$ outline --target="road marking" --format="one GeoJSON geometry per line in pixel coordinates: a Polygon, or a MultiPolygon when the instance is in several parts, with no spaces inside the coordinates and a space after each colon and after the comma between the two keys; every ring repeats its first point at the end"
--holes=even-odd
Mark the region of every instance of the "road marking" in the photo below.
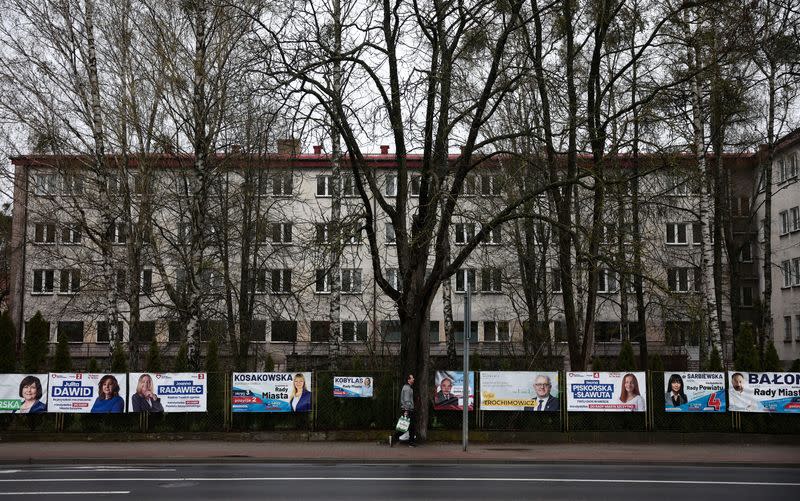
{"type": "Polygon", "coordinates": [[[0,492],[0,496],[9,496],[32,495],[111,495],[130,494],[130,491],[32,491],[28,492],[0,492]]]}
{"type": "Polygon", "coordinates": [[[0,470],[0,474],[6,474],[17,473],[21,471],[22,470],[0,470]]]}
{"type": "MultiPolygon", "coordinates": [[[[157,469],[151,468],[124,468],[102,467],[98,467],[94,468],[90,467],[63,467],[65,468],[45,469],[31,469],[25,470],[26,473],[53,472],[59,472],[63,473],[68,472],[88,472],[112,472],[116,473],[127,472],[173,472],[177,470],[174,468],[161,468],[157,469]]],[[[15,472],[23,471],[21,470],[16,470],[15,472]]]]}
{"type": "MultiPolygon", "coordinates": [[[[419,477],[180,477],[160,478],[156,477],[147,479],[152,482],[243,482],[308,481],[396,482],[511,482],[530,483],[534,482],[555,483],[594,483],[617,484],[666,484],[691,485],[765,486],[800,487],[800,482],[768,482],[746,481],[700,480],[616,479],[555,478],[485,478],[467,477],[463,478],[419,477]]],[[[0,483],[61,482],[96,482],[99,478],[31,478],[27,479],[0,479],[0,483]]],[[[141,478],[137,477],[102,478],[102,482],[142,482],[141,478]]]]}

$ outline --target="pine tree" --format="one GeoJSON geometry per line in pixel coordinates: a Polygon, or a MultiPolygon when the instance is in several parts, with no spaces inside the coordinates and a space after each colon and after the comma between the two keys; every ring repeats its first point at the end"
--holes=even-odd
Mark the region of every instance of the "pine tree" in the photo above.
{"type": "Polygon", "coordinates": [[[189,367],[188,358],[188,349],[187,345],[184,340],[180,345],[174,361],[174,365],[173,368],[174,372],[184,372],[188,371],[189,367]]]}
{"type": "Polygon", "coordinates": [[[598,356],[594,356],[592,359],[592,370],[595,371],[601,371],[605,370],[605,362],[602,357],[598,356]]]}
{"type": "Polygon", "coordinates": [[[707,366],[707,370],[713,372],[721,372],[724,370],[722,362],[721,357],[716,347],[713,347],[711,352],[707,366]]]}
{"type": "Polygon", "coordinates": [[[651,371],[661,372],[665,371],[663,360],[659,354],[654,354],[649,357],[649,367],[651,371]]]}
{"type": "Polygon", "coordinates": [[[275,365],[271,353],[267,353],[264,363],[264,371],[266,372],[270,372],[274,371],[275,365]]]}
{"type": "Polygon", "coordinates": [[[636,369],[634,355],[632,346],[629,340],[625,340],[621,348],[616,365],[616,370],[621,371],[632,371],[636,369]]]}
{"type": "Polygon", "coordinates": [[[117,344],[112,355],[110,371],[117,373],[121,373],[128,372],[128,363],[126,355],[122,345],[124,343],[117,343],[117,344]]]}
{"type": "Polygon", "coordinates": [[[218,356],[218,344],[215,336],[208,342],[205,364],[208,380],[208,406],[210,411],[216,411],[223,408],[223,395],[222,386],[224,379],[224,374],[220,373],[220,368],[218,356]]]}
{"type": "Polygon", "coordinates": [[[148,352],[146,362],[146,370],[149,372],[155,372],[157,373],[162,371],[161,356],[159,347],[154,337],[151,343],[148,352]]]}
{"type": "Polygon", "coordinates": [[[41,372],[45,366],[48,353],[49,331],[49,323],[45,321],[42,315],[38,310],[28,323],[26,331],[24,347],[23,348],[23,364],[25,372],[34,373],[41,372]]]}
{"type": "Polygon", "coordinates": [[[208,343],[207,350],[205,368],[208,373],[215,373],[220,371],[219,361],[218,356],[218,344],[216,338],[212,338],[208,343]]]}
{"type": "Polygon", "coordinates": [[[68,372],[72,370],[72,361],[67,338],[64,334],[59,336],[52,364],[52,370],[55,372],[68,372]]]}
{"type": "Polygon", "coordinates": [[[97,373],[101,370],[97,361],[93,356],[89,361],[87,365],[87,369],[86,369],[88,373],[97,373]]]}
{"type": "Polygon", "coordinates": [[[14,373],[16,362],[15,328],[9,313],[7,311],[0,314],[0,373],[14,373]]]}
{"type": "Polygon", "coordinates": [[[751,326],[748,322],[742,325],[736,340],[736,350],[734,360],[734,369],[738,371],[760,371],[760,362],[751,326]]]}
{"type": "Polygon", "coordinates": [[[794,360],[790,368],[790,371],[793,372],[800,372],[800,358],[794,360]]]}
{"type": "Polygon", "coordinates": [[[764,362],[762,369],[763,371],[774,372],[779,372],[784,370],[781,362],[773,342],[771,341],[767,344],[764,362]]]}

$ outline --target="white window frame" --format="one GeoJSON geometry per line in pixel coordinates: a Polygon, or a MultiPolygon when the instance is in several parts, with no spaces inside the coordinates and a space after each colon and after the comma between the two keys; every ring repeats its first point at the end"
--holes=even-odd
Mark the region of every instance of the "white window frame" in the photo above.
{"type": "Polygon", "coordinates": [[[153,270],[149,268],[144,268],[140,270],[139,277],[139,295],[147,295],[152,294],[153,290],[153,270]]]}
{"type": "Polygon", "coordinates": [[[354,177],[352,174],[342,174],[341,179],[341,191],[342,197],[354,198],[359,196],[354,177]]]}
{"type": "Polygon", "coordinates": [[[288,197],[292,196],[294,187],[293,176],[292,172],[286,173],[273,173],[270,177],[272,193],[274,197],[288,197]]]}
{"type": "Polygon", "coordinates": [[[668,281],[667,279],[668,291],[675,293],[687,293],[698,292],[700,285],[697,280],[697,268],[687,267],[673,267],[667,269],[668,281]],[[674,279],[675,287],[673,288],[669,287],[670,278],[670,274],[674,274],[675,280],[674,279]]]}
{"type": "Polygon", "coordinates": [[[114,224],[112,239],[112,245],[122,245],[127,243],[128,235],[126,229],[126,224],[123,222],[118,222],[114,224]]]}
{"type": "Polygon", "coordinates": [[[789,157],[788,178],[791,179],[798,177],[798,153],[792,153],[789,157]]]}
{"type": "Polygon", "coordinates": [[[483,342],[493,342],[497,343],[510,341],[510,326],[508,321],[488,320],[483,322],[484,331],[483,342]],[[505,333],[506,339],[501,339],[501,330],[500,328],[501,324],[505,326],[505,333]]]}
{"type": "Polygon", "coordinates": [[[780,231],[779,235],[781,236],[789,234],[789,214],[788,210],[784,210],[779,212],[780,226],[780,231]]]}
{"type": "Polygon", "coordinates": [[[791,223],[791,232],[800,231],[800,206],[796,206],[789,209],[789,219],[788,223],[791,223]]]}
{"type": "Polygon", "coordinates": [[[461,196],[469,197],[474,196],[478,194],[477,178],[474,174],[469,174],[465,176],[460,192],[461,196]]]}
{"type": "Polygon", "coordinates": [[[342,341],[348,343],[365,342],[368,338],[368,323],[364,321],[342,320],[340,326],[342,337],[342,341]],[[350,338],[345,336],[345,326],[352,327],[352,337],[350,338]],[[359,331],[363,331],[363,339],[359,339],[359,331]]]}
{"type": "Polygon", "coordinates": [[[785,157],[780,157],[778,160],[779,179],[778,182],[781,183],[785,182],[787,179],[787,168],[785,157]]]}
{"type": "Polygon", "coordinates": [[[61,191],[63,195],[83,195],[83,177],[76,170],[76,172],[63,173],[62,178],[61,191]]]}
{"type": "Polygon", "coordinates": [[[783,276],[783,288],[788,288],[792,286],[793,280],[793,275],[791,267],[791,260],[784,260],[781,265],[782,272],[783,276]]]}
{"type": "Polygon", "coordinates": [[[500,181],[500,176],[493,174],[485,174],[480,176],[481,187],[480,192],[482,196],[490,197],[502,195],[502,184],[500,181]]]}
{"type": "Polygon", "coordinates": [[[332,185],[331,187],[332,176],[328,175],[317,175],[316,178],[316,197],[321,198],[326,198],[332,196],[332,185]]]}
{"type": "Polygon", "coordinates": [[[666,245],[684,246],[689,244],[687,228],[687,223],[668,222],[665,227],[665,241],[666,245]],[[670,241],[670,231],[672,231],[673,241],[670,241]],[[683,234],[683,241],[680,237],[681,231],[683,234]]]}
{"type": "Polygon", "coordinates": [[[550,292],[559,294],[563,292],[563,285],[561,279],[560,272],[560,268],[552,268],[549,270],[550,286],[550,292]]]}
{"type": "Polygon", "coordinates": [[[501,268],[493,267],[481,268],[481,276],[480,293],[502,293],[502,286],[503,276],[501,268]]]}
{"type": "Polygon", "coordinates": [[[34,223],[34,243],[44,245],[53,245],[56,243],[57,227],[55,223],[46,222],[34,223]],[[41,240],[37,235],[41,234],[41,240]]]}
{"type": "Polygon", "coordinates": [[[745,242],[742,247],[739,254],[739,261],[743,263],[749,263],[753,262],[752,243],[750,242],[745,242]]]}
{"type": "Polygon", "coordinates": [[[455,223],[455,244],[459,245],[463,245],[467,243],[471,239],[475,237],[476,231],[476,223],[470,222],[461,222],[459,223],[455,223]]]}
{"type": "Polygon", "coordinates": [[[396,197],[398,190],[398,176],[395,174],[385,174],[384,179],[384,195],[388,197],[396,197]]]}
{"type": "Polygon", "coordinates": [[[362,279],[362,270],[359,268],[345,268],[341,270],[341,293],[356,294],[363,292],[362,279]]]}
{"type": "Polygon", "coordinates": [[[53,294],[55,291],[55,269],[33,269],[32,294],[37,295],[53,294]],[[49,275],[50,288],[47,288],[48,276],[49,275]]]}
{"type": "Polygon", "coordinates": [[[390,221],[385,224],[385,241],[387,245],[396,245],[397,240],[396,239],[396,235],[393,224],[390,221]]]}
{"type": "Polygon", "coordinates": [[[409,192],[411,197],[419,197],[421,189],[421,180],[422,176],[419,174],[412,174],[410,177],[409,188],[409,192]]]}
{"type": "Polygon", "coordinates": [[[605,268],[598,270],[597,293],[608,294],[619,292],[619,281],[616,272],[613,270],[605,268]]]}
{"type": "Polygon", "coordinates": [[[753,293],[753,286],[742,286],[740,289],[740,298],[739,302],[741,307],[752,307],[753,305],[754,294],[753,293]],[[746,298],[745,291],[748,288],[750,292],[749,295],[749,301],[745,302],[745,296],[746,298]]]}
{"type": "Polygon", "coordinates": [[[791,342],[792,338],[792,318],[789,314],[789,316],[784,316],[784,342],[791,342]]]}
{"type": "Polygon", "coordinates": [[[484,241],[485,245],[502,245],[502,226],[497,226],[488,232],[486,239],[484,241]]]}
{"type": "Polygon", "coordinates": [[[37,196],[42,196],[55,195],[58,188],[58,176],[54,173],[39,172],[33,175],[34,187],[34,194],[37,196]]]}
{"type": "Polygon", "coordinates": [[[460,268],[455,272],[456,280],[455,293],[466,293],[466,286],[468,282],[471,286],[472,292],[474,294],[478,292],[476,285],[476,270],[473,268],[460,268]]]}
{"type": "Polygon", "coordinates": [[[331,223],[324,222],[322,223],[315,223],[315,243],[319,245],[327,245],[331,243],[331,223]]]}
{"type": "Polygon", "coordinates": [[[293,223],[290,221],[271,223],[271,232],[270,236],[273,244],[278,244],[287,245],[292,243],[293,239],[293,223]],[[276,241],[275,237],[276,235],[280,236],[276,241]]]}
{"type": "Polygon", "coordinates": [[[61,269],[59,279],[59,294],[64,295],[73,295],[80,292],[80,269],[61,269]]]}
{"type": "Polygon", "coordinates": [[[793,286],[800,286],[800,257],[791,259],[791,264],[792,272],[791,272],[793,280],[793,286]]]}
{"type": "Polygon", "coordinates": [[[320,294],[329,294],[331,291],[331,274],[330,270],[324,269],[316,269],[315,274],[315,293],[320,294]]]}
{"type": "Polygon", "coordinates": [[[270,291],[274,294],[291,294],[291,269],[284,269],[270,269],[270,291]],[[279,278],[276,285],[276,278],[279,278]]]}
{"type": "Polygon", "coordinates": [[[61,236],[61,243],[65,245],[77,245],[81,243],[82,239],[82,233],[79,225],[67,225],[62,227],[61,236]]]}
{"type": "Polygon", "coordinates": [[[387,268],[385,273],[386,279],[390,286],[399,292],[402,291],[402,281],[400,275],[400,270],[397,268],[387,268]]]}
{"type": "Polygon", "coordinates": [[[269,293],[269,283],[267,275],[268,270],[263,268],[259,269],[256,269],[254,273],[255,277],[253,288],[254,294],[263,295],[269,293]]]}

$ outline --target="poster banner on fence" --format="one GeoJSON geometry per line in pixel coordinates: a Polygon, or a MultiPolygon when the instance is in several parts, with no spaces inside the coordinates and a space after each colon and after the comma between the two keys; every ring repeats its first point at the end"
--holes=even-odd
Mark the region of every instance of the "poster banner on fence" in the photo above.
{"type": "MultiPolygon", "coordinates": [[[[463,371],[438,371],[435,373],[434,406],[434,410],[463,410],[463,388],[464,376],[463,371]]],[[[468,399],[468,410],[474,410],[474,395],[475,383],[474,372],[470,370],[468,385],[469,392],[468,399]]]]}
{"type": "Polygon", "coordinates": [[[644,372],[569,372],[567,378],[567,411],[596,412],[646,412],[646,377],[644,372]]]}
{"type": "Polygon", "coordinates": [[[488,371],[480,371],[480,378],[481,389],[480,394],[480,409],[486,411],[539,411],[556,412],[560,410],[558,390],[558,372],[488,371]]]}
{"type": "Polygon", "coordinates": [[[726,412],[725,374],[721,372],[665,372],[665,411],[670,412],[726,412]]]}
{"type": "Polygon", "coordinates": [[[729,382],[728,391],[730,411],[750,412],[800,413],[800,373],[760,372],[728,372],[729,382]]]}
{"type": "Polygon", "coordinates": [[[340,398],[372,398],[374,393],[374,382],[372,377],[336,376],[333,379],[333,396],[340,398]]]}
{"type": "Polygon", "coordinates": [[[291,373],[233,373],[232,382],[231,406],[233,412],[310,412],[312,405],[312,372],[307,372],[291,373]]]}
{"type": "Polygon", "coordinates": [[[131,412],[207,412],[207,373],[129,373],[129,408],[131,412]]]}
{"type": "Polygon", "coordinates": [[[40,413],[47,412],[47,402],[48,374],[0,374],[0,413],[40,413]]]}
{"type": "Polygon", "coordinates": [[[65,413],[125,413],[125,398],[127,394],[127,375],[123,373],[119,374],[91,373],[49,373],[49,411],[65,413]]]}

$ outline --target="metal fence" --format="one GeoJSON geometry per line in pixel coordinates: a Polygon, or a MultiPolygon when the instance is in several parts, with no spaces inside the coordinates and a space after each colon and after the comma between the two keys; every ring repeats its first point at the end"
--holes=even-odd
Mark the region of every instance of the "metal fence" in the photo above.
{"type": "MultiPolygon", "coordinates": [[[[281,413],[231,413],[231,373],[209,373],[208,411],[203,413],[183,413],[69,414],[53,413],[33,415],[0,414],[0,434],[46,433],[50,432],[94,434],[225,432],[336,431],[379,431],[392,430],[398,415],[399,386],[397,374],[392,371],[361,370],[357,371],[314,371],[313,412],[303,414],[281,413]],[[333,397],[333,375],[340,376],[372,376],[375,386],[375,398],[351,399],[333,397]]],[[[478,406],[476,411],[469,414],[470,430],[498,432],[616,432],[623,431],[646,432],[721,432],[781,434],[800,434],[800,414],[788,414],[724,412],[720,413],[684,413],[666,412],[663,405],[664,372],[648,372],[647,412],[566,412],[566,398],[561,398],[561,412],[484,411],[478,406]]],[[[461,430],[462,413],[458,411],[436,411],[430,406],[429,431],[461,430]]],[[[562,376],[559,380],[559,395],[566,396],[566,381],[562,376]]]]}

